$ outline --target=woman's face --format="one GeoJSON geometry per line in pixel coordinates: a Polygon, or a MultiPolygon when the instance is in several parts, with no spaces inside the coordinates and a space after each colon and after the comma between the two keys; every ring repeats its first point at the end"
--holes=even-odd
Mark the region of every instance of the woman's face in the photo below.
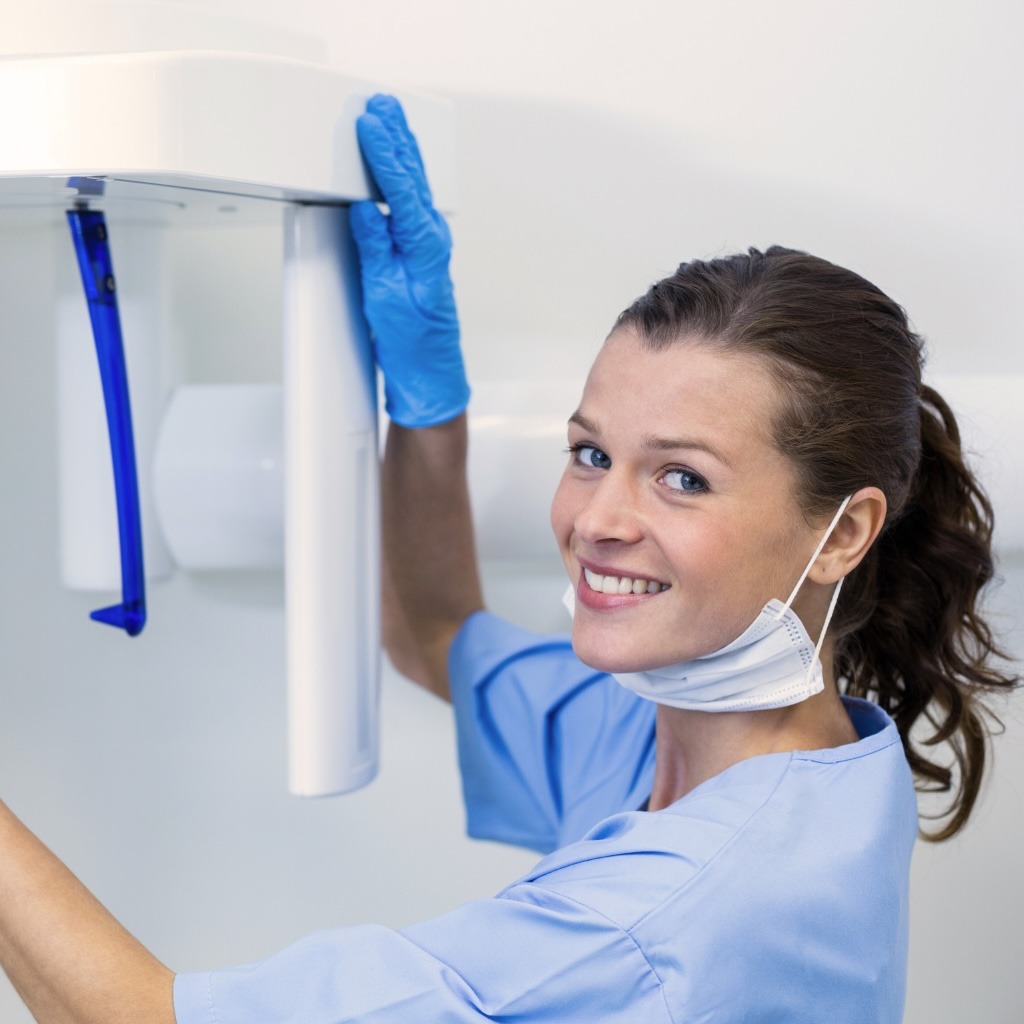
{"type": "Polygon", "coordinates": [[[721,648],[743,632],[770,598],[787,599],[821,535],[808,526],[795,500],[795,468],[769,441],[780,392],[765,364],[754,356],[716,351],[705,342],[684,340],[658,351],[650,350],[625,329],[609,337],[590,372],[580,406],[568,423],[570,458],[552,504],[552,523],[577,597],[572,644],[582,662],[605,671],[639,671],[686,660],[721,648]]]}

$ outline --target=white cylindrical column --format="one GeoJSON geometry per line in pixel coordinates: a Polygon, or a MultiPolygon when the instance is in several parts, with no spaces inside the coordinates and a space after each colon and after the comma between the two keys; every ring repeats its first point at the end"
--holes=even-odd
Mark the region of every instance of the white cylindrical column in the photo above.
{"type": "MultiPolygon", "coordinates": [[[[74,589],[120,591],[121,583],[117,512],[111,454],[97,357],[86,300],[69,230],[62,222],[56,234],[58,286],[56,308],[57,378],[56,389],[59,489],[59,526],[61,573],[64,584],[74,589]]],[[[149,579],[168,575],[173,566],[157,526],[149,472],[163,405],[163,281],[160,226],[122,220],[114,213],[108,213],[111,249],[127,367],[139,484],[146,574],[149,579]]]]}
{"type": "Polygon", "coordinates": [[[348,229],[348,211],[342,207],[293,206],[285,220],[284,298],[284,405],[286,601],[289,727],[289,782],[293,794],[308,796],[336,794],[364,786],[376,774],[378,754],[378,704],[380,643],[379,498],[375,378],[367,333],[361,310],[356,257],[348,229]]]}

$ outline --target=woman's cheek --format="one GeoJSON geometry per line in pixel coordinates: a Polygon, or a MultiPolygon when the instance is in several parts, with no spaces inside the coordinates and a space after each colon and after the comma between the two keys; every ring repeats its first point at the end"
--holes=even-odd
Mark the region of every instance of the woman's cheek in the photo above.
{"type": "Polygon", "coordinates": [[[550,513],[550,521],[557,542],[564,558],[568,557],[568,545],[571,537],[575,503],[573,498],[574,482],[567,467],[556,489],[552,502],[550,513]]]}

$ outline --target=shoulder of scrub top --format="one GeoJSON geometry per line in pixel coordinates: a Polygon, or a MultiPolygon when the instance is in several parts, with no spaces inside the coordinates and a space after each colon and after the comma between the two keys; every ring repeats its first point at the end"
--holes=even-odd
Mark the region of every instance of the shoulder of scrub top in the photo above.
{"type": "MultiPolygon", "coordinates": [[[[856,742],[825,750],[797,751],[761,755],[739,762],[705,782],[668,807],[656,812],[622,812],[600,822],[582,839],[548,855],[499,895],[522,899],[524,886],[553,891],[592,907],[627,931],[660,907],[679,900],[703,901],[718,892],[733,901],[743,890],[750,901],[786,899],[785,893],[818,888],[823,893],[851,878],[874,879],[891,864],[905,872],[917,830],[916,798],[897,729],[884,711],[867,701],[844,698],[861,738],[856,742]]],[[[900,892],[902,876],[877,891],[900,892]]]]}

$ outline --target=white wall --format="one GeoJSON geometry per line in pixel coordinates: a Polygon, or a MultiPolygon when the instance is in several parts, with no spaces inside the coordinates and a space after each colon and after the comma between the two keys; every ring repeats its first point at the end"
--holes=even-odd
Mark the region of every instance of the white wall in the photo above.
{"type": "MultiPolygon", "coordinates": [[[[975,5],[867,0],[858,4],[588,0],[484,4],[465,0],[263,3],[222,0],[199,6],[316,34],[339,67],[386,83],[432,89],[454,98],[459,120],[461,197],[455,266],[471,375],[579,377],[615,314],[648,284],[686,258],[775,241],[808,249],[860,271],[906,305],[942,372],[1024,372],[1016,297],[1024,266],[1018,242],[1024,162],[1017,109],[1024,79],[1018,52],[1024,13],[1010,0],[975,5]]],[[[531,864],[530,854],[464,840],[447,708],[394,677],[385,679],[383,774],[371,788],[340,801],[300,802],[284,794],[282,613],[279,578],[181,577],[153,591],[151,623],[135,642],[87,621],[94,598],[62,591],[57,584],[52,332],[46,290],[52,263],[49,239],[11,231],[0,245],[0,523],[0,773],[4,796],[158,954],[180,971],[239,961],[268,952],[316,926],[372,921],[399,926],[496,890],[531,864]]],[[[915,853],[908,1024],[971,1020],[1016,1024],[1024,1017],[1024,975],[1015,962],[1024,941],[1024,889],[1017,863],[1024,844],[1024,704],[1014,699],[980,812],[961,839],[915,853]]],[[[261,228],[227,237],[192,230],[176,238],[170,256],[177,342],[191,380],[273,380],[278,372],[278,240],[261,228]]],[[[496,609],[542,628],[561,628],[556,573],[489,571],[488,590],[496,609]]],[[[995,598],[1017,652],[1024,652],[1024,557],[1017,556],[995,598]]],[[[0,1021],[28,1020],[7,989],[0,990],[0,1021]]]]}

